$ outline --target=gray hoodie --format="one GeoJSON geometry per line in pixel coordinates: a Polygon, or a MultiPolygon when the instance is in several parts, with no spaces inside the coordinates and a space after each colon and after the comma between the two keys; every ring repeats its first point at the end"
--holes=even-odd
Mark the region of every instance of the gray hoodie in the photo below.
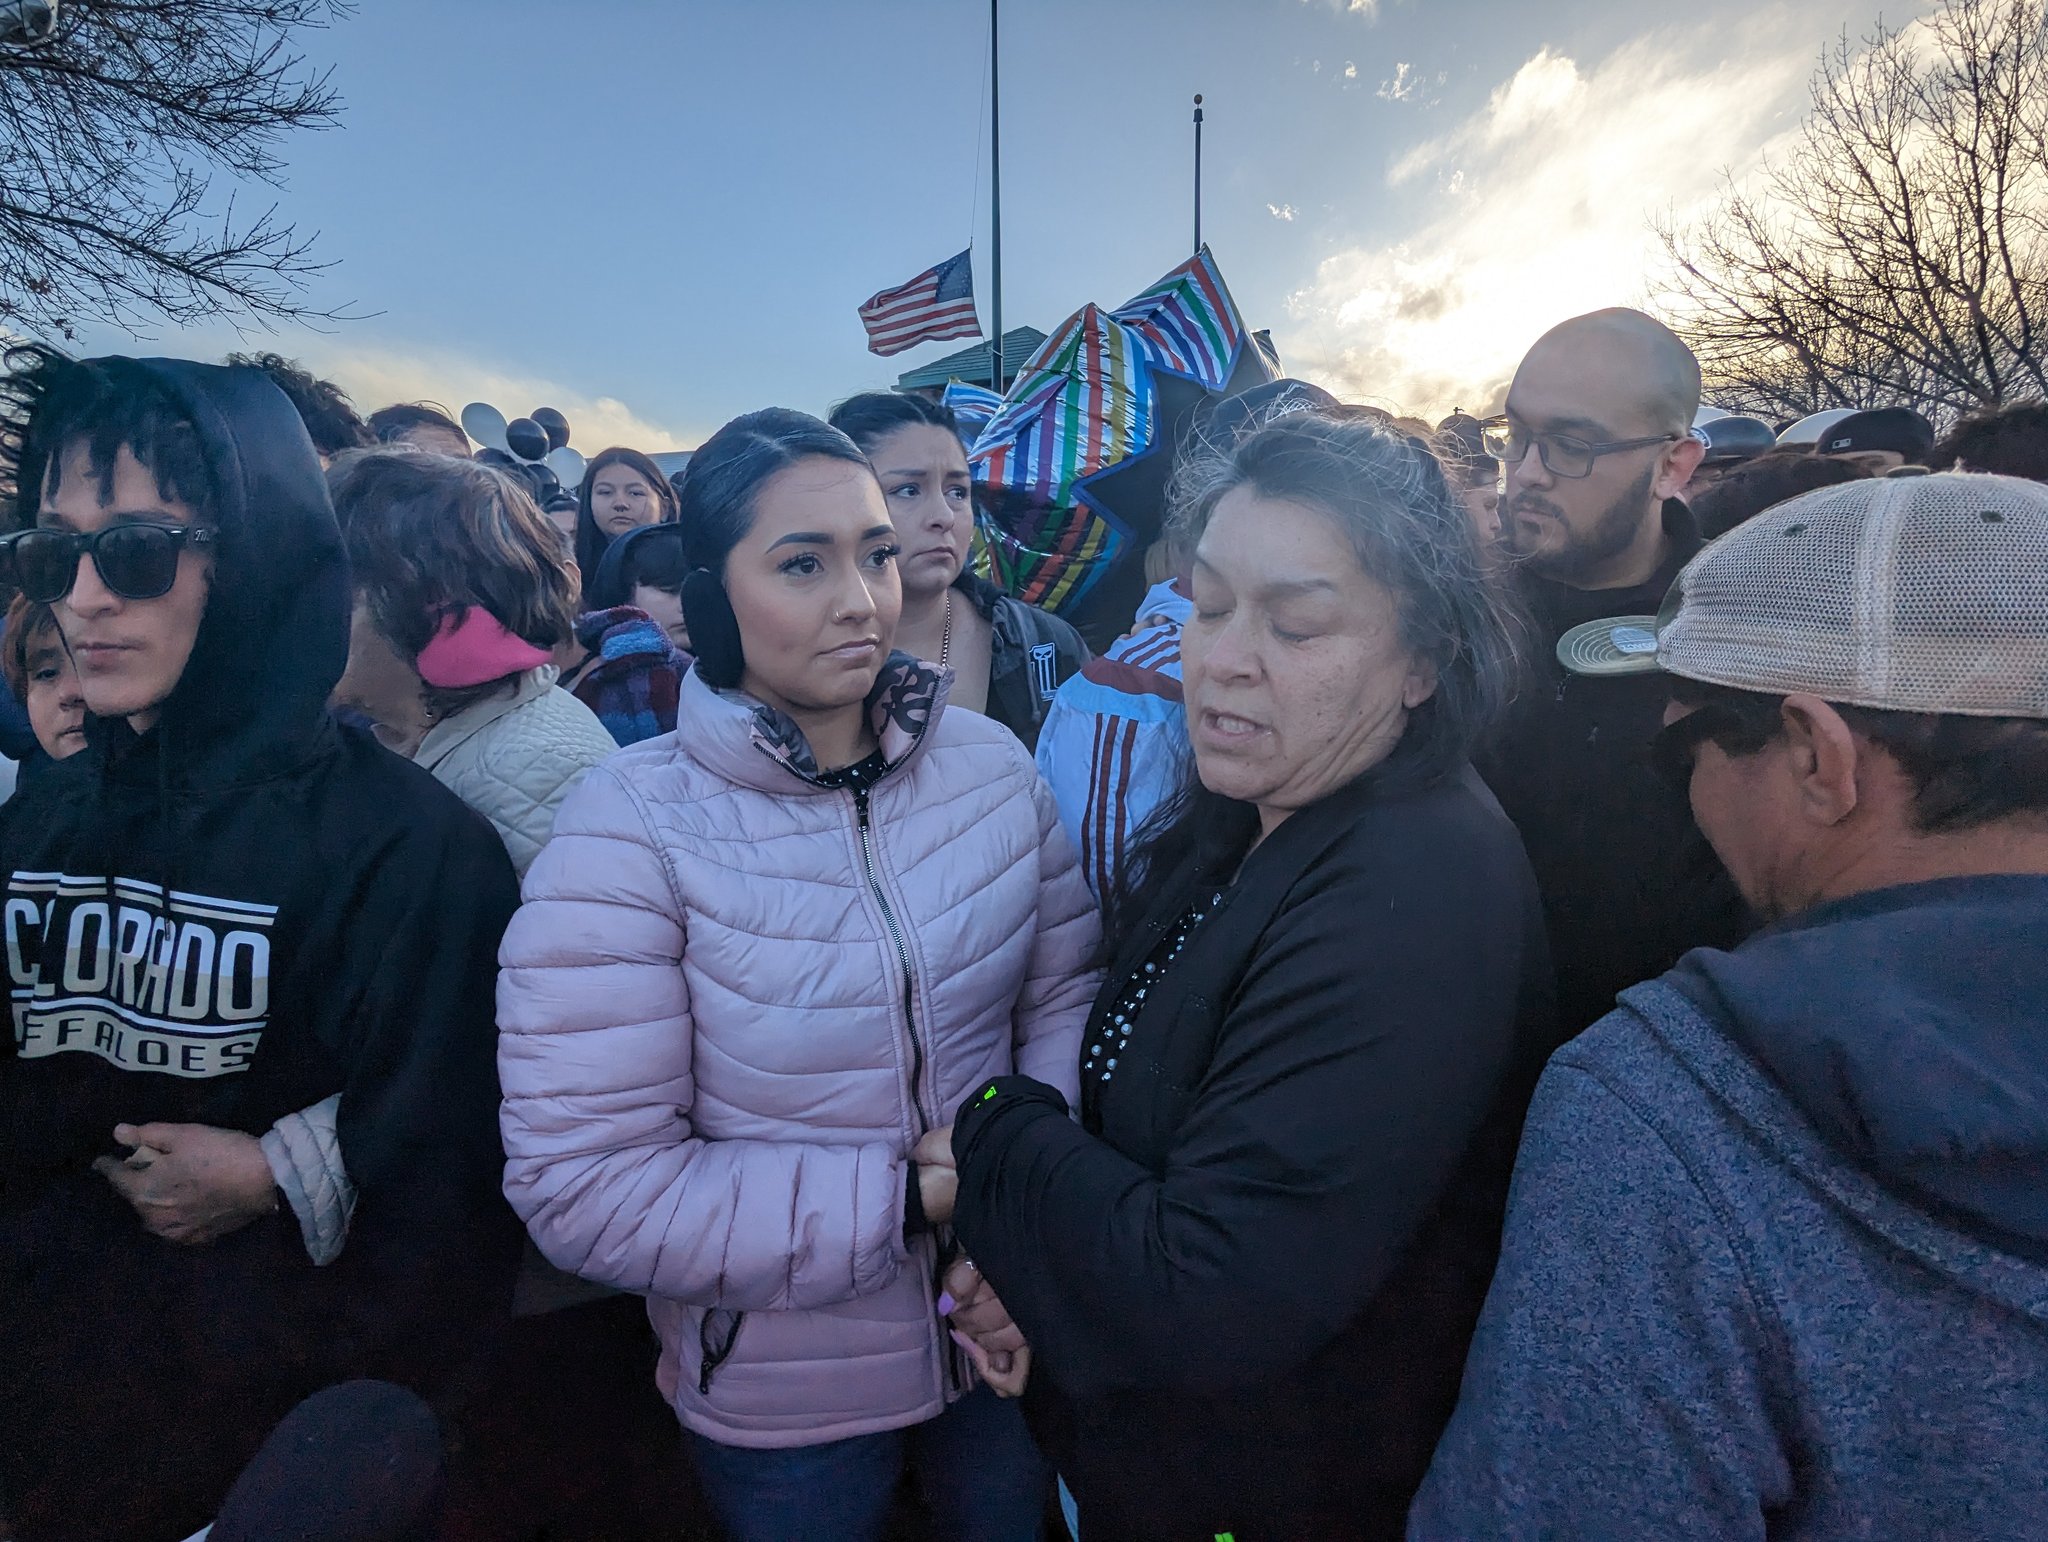
{"type": "Polygon", "coordinates": [[[2048,1537],[2048,876],[1935,881],[1861,895],[1780,924],[1730,953],[1697,951],[1553,1057],[1532,1106],[1516,1176],[1501,1262],[1469,1360],[1461,1402],[1410,1518],[1410,1539],[1575,1538],[2019,1539],[2048,1537]]]}

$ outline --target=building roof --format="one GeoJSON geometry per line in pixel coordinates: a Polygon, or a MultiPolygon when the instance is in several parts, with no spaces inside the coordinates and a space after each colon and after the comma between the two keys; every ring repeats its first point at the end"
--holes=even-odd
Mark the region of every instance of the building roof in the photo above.
{"type": "MultiPolygon", "coordinates": [[[[941,387],[956,379],[975,384],[989,385],[991,373],[991,349],[987,338],[900,376],[895,384],[898,390],[941,387]]],[[[1003,341],[1004,378],[1006,382],[1013,380],[1030,357],[1045,340],[1046,334],[1026,325],[1006,332],[1003,341]]]]}

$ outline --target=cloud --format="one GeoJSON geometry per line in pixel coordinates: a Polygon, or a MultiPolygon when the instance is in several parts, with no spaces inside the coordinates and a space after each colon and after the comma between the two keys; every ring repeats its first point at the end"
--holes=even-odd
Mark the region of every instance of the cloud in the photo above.
{"type": "Polygon", "coordinates": [[[1381,100],[1396,103],[1414,102],[1421,107],[1435,107],[1440,99],[1434,95],[1424,94],[1442,86],[1448,81],[1448,72],[1439,70],[1433,77],[1426,75],[1407,62],[1398,62],[1394,76],[1382,82],[1375,95],[1381,100]]]}
{"type": "Polygon", "coordinates": [[[1348,81],[1356,81],[1358,74],[1357,67],[1355,63],[1347,61],[1342,76],[1348,81]]]}
{"type": "MultiPolygon", "coordinates": [[[[1297,212],[1291,203],[1276,205],[1269,202],[1266,206],[1270,214],[1274,219],[1286,222],[1293,222],[1297,216],[1297,212]]],[[[991,354],[991,364],[993,359],[991,354]]]]}
{"type": "Polygon", "coordinates": [[[1359,17],[1368,23],[1376,21],[1381,7],[1381,0],[1303,0],[1304,4],[1322,4],[1340,13],[1359,17]]]}
{"type": "MultiPolygon", "coordinates": [[[[1754,18],[1747,46],[1726,51],[1685,25],[1658,26],[1591,62],[1545,47],[1530,57],[1465,122],[1397,157],[1384,174],[1386,188],[1413,191],[1429,201],[1418,225],[1394,238],[1334,252],[1288,299],[1288,322],[1275,331],[1288,367],[1354,397],[1425,414],[1494,406],[1528,343],[1558,320],[1607,305],[1639,303],[1652,290],[1661,259],[1649,219],[1666,210],[1683,218],[1713,198],[1724,165],[1741,176],[1775,138],[1792,128],[1805,101],[1801,88],[1823,35],[1811,19],[1783,6],[1754,18]]],[[[1415,77],[1402,65],[1390,85],[1415,77]]]]}
{"type": "Polygon", "coordinates": [[[338,336],[291,339],[274,345],[341,386],[364,413],[397,401],[433,400],[457,412],[469,401],[486,401],[513,418],[545,405],[557,407],[570,422],[575,446],[587,454],[618,443],[649,451],[691,448],[710,432],[697,425],[658,422],[611,396],[586,394],[534,372],[487,363],[450,352],[410,350],[385,342],[359,341],[345,333],[338,336]]]}

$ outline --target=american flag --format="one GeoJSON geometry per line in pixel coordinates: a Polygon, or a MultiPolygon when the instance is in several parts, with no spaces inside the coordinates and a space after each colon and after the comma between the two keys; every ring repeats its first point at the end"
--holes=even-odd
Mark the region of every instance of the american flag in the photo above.
{"type": "Polygon", "coordinates": [[[977,337],[980,333],[973,296],[970,251],[964,251],[898,287],[877,293],[858,309],[868,335],[870,352],[884,356],[896,354],[924,341],[977,337]]]}

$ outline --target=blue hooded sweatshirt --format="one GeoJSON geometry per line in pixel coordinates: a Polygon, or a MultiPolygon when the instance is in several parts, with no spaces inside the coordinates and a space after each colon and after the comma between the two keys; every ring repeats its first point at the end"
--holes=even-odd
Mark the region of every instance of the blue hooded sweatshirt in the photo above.
{"type": "Polygon", "coordinates": [[[2048,1537],[2048,876],[1944,880],[1866,893],[1778,924],[1731,953],[1697,950],[1551,1059],[1528,1117],[1498,1272],[1471,1352],[1460,1404],[1411,1515],[1409,1538],[2015,1539],[2048,1537]]]}

